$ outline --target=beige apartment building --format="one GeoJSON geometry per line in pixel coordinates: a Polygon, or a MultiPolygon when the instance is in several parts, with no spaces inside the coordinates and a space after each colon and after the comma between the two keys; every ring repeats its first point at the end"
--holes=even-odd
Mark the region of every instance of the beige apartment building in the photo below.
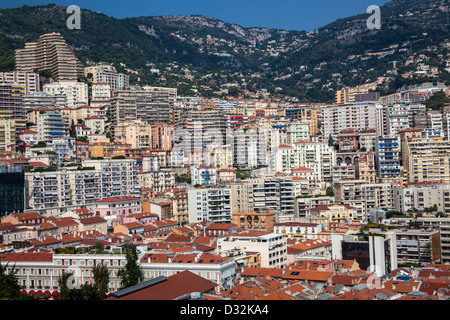
{"type": "Polygon", "coordinates": [[[310,211],[311,217],[326,218],[326,225],[325,229],[328,229],[329,222],[342,223],[346,223],[353,220],[357,220],[357,209],[351,206],[343,204],[339,204],[335,203],[335,204],[324,205],[320,205],[314,208],[311,208],[310,211]]]}
{"type": "Polygon", "coordinates": [[[341,89],[336,91],[336,103],[338,104],[342,104],[351,103],[355,102],[355,96],[361,94],[365,94],[369,93],[370,90],[375,90],[376,88],[376,84],[369,84],[365,85],[356,87],[349,87],[341,89]]]}
{"type": "Polygon", "coordinates": [[[358,159],[355,159],[355,168],[356,178],[362,180],[366,181],[370,183],[376,183],[377,173],[375,165],[375,153],[371,152],[368,152],[362,157],[358,159]]]}
{"type": "Polygon", "coordinates": [[[42,70],[50,70],[53,78],[58,81],[63,80],[77,80],[79,76],[83,76],[83,69],[82,65],[76,57],[72,49],[58,32],[52,32],[52,33],[41,35],[37,41],[37,42],[26,43],[25,48],[16,50],[15,54],[16,70],[20,71],[31,72],[35,69],[42,70]]]}
{"type": "Polygon", "coordinates": [[[173,145],[174,126],[170,124],[164,123],[157,124],[151,125],[151,143],[152,149],[159,149],[168,151],[172,149],[173,145]]]}
{"type": "Polygon", "coordinates": [[[19,85],[8,83],[0,83],[0,111],[12,111],[12,117],[15,122],[16,130],[20,131],[26,129],[26,125],[27,117],[23,101],[24,93],[24,87],[19,85]]]}
{"type": "Polygon", "coordinates": [[[119,122],[115,127],[115,133],[116,141],[124,143],[131,145],[131,148],[152,148],[152,138],[151,140],[152,132],[151,128],[149,124],[141,120],[130,120],[119,122]]]}
{"type": "Polygon", "coordinates": [[[238,227],[250,230],[256,230],[268,232],[274,232],[274,226],[276,219],[276,215],[274,211],[262,212],[257,212],[251,211],[253,212],[236,212],[232,213],[232,223],[238,225],[238,227]]]}
{"type": "Polygon", "coordinates": [[[12,111],[0,111],[0,151],[11,151],[15,148],[10,147],[16,143],[15,139],[16,133],[15,121],[12,115],[13,115],[12,111]]]}
{"type": "Polygon", "coordinates": [[[450,142],[440,137],[431,137],[429,138],[412,138],[404,144],[403,155],[403,162],[404,168],[407,174],[407,182],[438,182],[442,180],[445,184],[450,183],[450,142]]]}
{"type": "Polygon", "coordinates": [[[84,72],[85,76],[89,76],[91,74],[93,83],[103,83],[108,85],[111,90],[123,89],[129,86],[129,76],[121,73],[117,73],[115,67],[111,65],[99,64],[100,65],[89,66],[84,68],[84,72]]]}

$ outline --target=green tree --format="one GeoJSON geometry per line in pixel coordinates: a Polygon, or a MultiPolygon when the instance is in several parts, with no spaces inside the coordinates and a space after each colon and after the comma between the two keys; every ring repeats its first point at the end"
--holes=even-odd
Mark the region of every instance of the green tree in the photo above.
{"type": "Polygon", "coordinates": [[[329,135],[328,144],[328,145],[332,147],[336,146],[334,144],[334,140],[331,134],[329,135]]]}
{"type": "Polygon", "coordinates": [[[138,263],[138,259],[137,250],[134,245],[129,244],[125,246],[126,254],[126,263],[123,269],[118,270],[118,276],[121,280],[121,284],[122,288],[130,287],[139,283],[144,280],[144,275],[142,270],[138,263]]]}
{"type": "Polygon", "coordinates": [[[386,218],[389,219],[394,216],[401,216],[405,214],[399,211],[391,210],[386,212],[386,218]]]}
{"type": "Polygon", "coordinates": [[[106,265],[101,264],[93,266],[92,270],[94,282],[92,283],[87,282],[81,285],[77,284],[78,279],[70,272],[63,272],[58,279],[58,283],[60,290],[59,300],[103,300],[110,289],[108,289],[110,280],[109,271],[106,265]]]}
{"type": "Polygon", "coordinates": [[[104,245],[103,243],[99,241],[100,242],[96,242],[94,246],[95,250],[100,253],[102,253],[104,249],[104,245]]]}
{"type": "Polygon", "coordinates": [[[75,126],[73,118],[72,120],[69,132],[71,138],[72,137],[76,137],[76,133],[75,126]]]}
{"type": "Polygon", "coordinates": [[[327,187],[326,192],[326,196],[334,196],[334,192],[332,187],[327,187]]]}
{"type": "Polygon", "coordinates": [[[443,106],[449,103],[450,103],[450,98],[446,95],[444,91],[437,91],[427,100],[425,102],[426,107],[431,109],[436,110],[440,109],[443,106]]]}
{"type": "Polygon", "coordinates": [[[14,265],[8,273],[8,268],[9,262],[4,266],[0,264],[0,300],[25,300],[28,296],[22,293],[16,274],[18,270],[17,271],[14,265]]]}
{"type": "Polygon", "coordinates": [[[73,274],[74,273],[63,271],[61,275],[58,278],[59,294],[57,297],[58,300],[83,300],[83,296],[81,290],[77,288],[76,287],[76,280],[73,274]]]}
{"type": "Polygon", "coordinates": [[[181,175],[175,174],[175,182],[180,183],[184,183],[182,182],[190,184],[191,182],[191,176],[187,174],[179,174],[181,175]]]}
{"type": "Polygon", "coordinates": [[[99,300],[104,299],[109,291],[110,273],[109,269],[106,265],[100,264],[101,265],[96,265],[92,268],[93,278],[94,279],[93,284],[86,284],[84,290],[87,297],[91,300],[99,300]]]}
{"type": "Polygon", "coordinates": [[[37,141],[39,142],[31,147],[36,148],[42,148],[47,147],[47,143],[44,141],[37,141]]]}
{"type": "Polygon", "coordinates": [[[79,137],[75,140],[77,141],[87,143],[89,143],[89,138],[86,136],[83,136],[79,137]]]}

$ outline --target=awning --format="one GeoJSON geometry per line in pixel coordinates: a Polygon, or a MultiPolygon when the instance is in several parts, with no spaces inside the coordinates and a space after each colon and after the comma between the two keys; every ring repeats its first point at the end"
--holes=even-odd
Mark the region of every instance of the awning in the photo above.
{"type": "Polygon", "coordinates": [[[53,291],[52,294],[52,296],[56,297],[58,294],[58,292],[57,291],[53,291]]]}

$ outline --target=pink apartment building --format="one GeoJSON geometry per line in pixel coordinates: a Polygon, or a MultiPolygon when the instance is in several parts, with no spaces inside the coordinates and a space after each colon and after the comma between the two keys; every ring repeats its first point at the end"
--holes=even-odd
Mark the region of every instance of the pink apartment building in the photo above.
{"type": "Polygon", "coordinates": [[[17,132],[18,139],[24,142],[26,146],[27,145],[31,145],[29,146],[36,144],[38,141],[38,132],[33,130],[27,130],[29,129],[17,132]]]}
{"type": "Polygon", "coordinates": [[[131,197],[127,196],[121,196],[119,197],[112,197],[99,200],[95,203],[95,215],[103,218],[108,221],[108,226],[110,226],[113,220],[118,220],[122,222],[123,218],[132,215],[142,212],[142,202],[140,198],[131,197]]]}

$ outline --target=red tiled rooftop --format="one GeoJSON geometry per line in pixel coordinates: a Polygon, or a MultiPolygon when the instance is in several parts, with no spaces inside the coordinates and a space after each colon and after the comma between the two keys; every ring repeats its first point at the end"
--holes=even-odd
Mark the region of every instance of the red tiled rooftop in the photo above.
{"type": "Polygon", "coordinates": [[[106,224],[106,220],[98,216],[94,216],[92,217],[84,218],[80,219],[80,223],[84,225],[89,224],[97,223],[101,223],[105,222],[106,224]]]}
{"type": "Polygon", "coordinates": [[[242,273],[243,278],[244,277],[266,277],[268,276],[274,278],[282,278],[283,274],[283,269],[277,268],[256,268],[246,267],[242,273]]]}
{"type": "Polygon", "coordinates": [[[107,202],[105,203],[116,202],[124,202],[129,201],[140,200],[140,198],[125,196],[122,196],[118,197],[114,197],[106,198],[96,201],[102,203],[107,202]]]}
{"type": "Polygon", "coordinates": [[[53,253],[49,253],[47,252],[43,253],[39,253],[33,252],[35,253],[27,252],[23,252],[21,253],[11,253],[0,255],[0,260],[6,262],[52,262],[53,260],[53,253]]]}

